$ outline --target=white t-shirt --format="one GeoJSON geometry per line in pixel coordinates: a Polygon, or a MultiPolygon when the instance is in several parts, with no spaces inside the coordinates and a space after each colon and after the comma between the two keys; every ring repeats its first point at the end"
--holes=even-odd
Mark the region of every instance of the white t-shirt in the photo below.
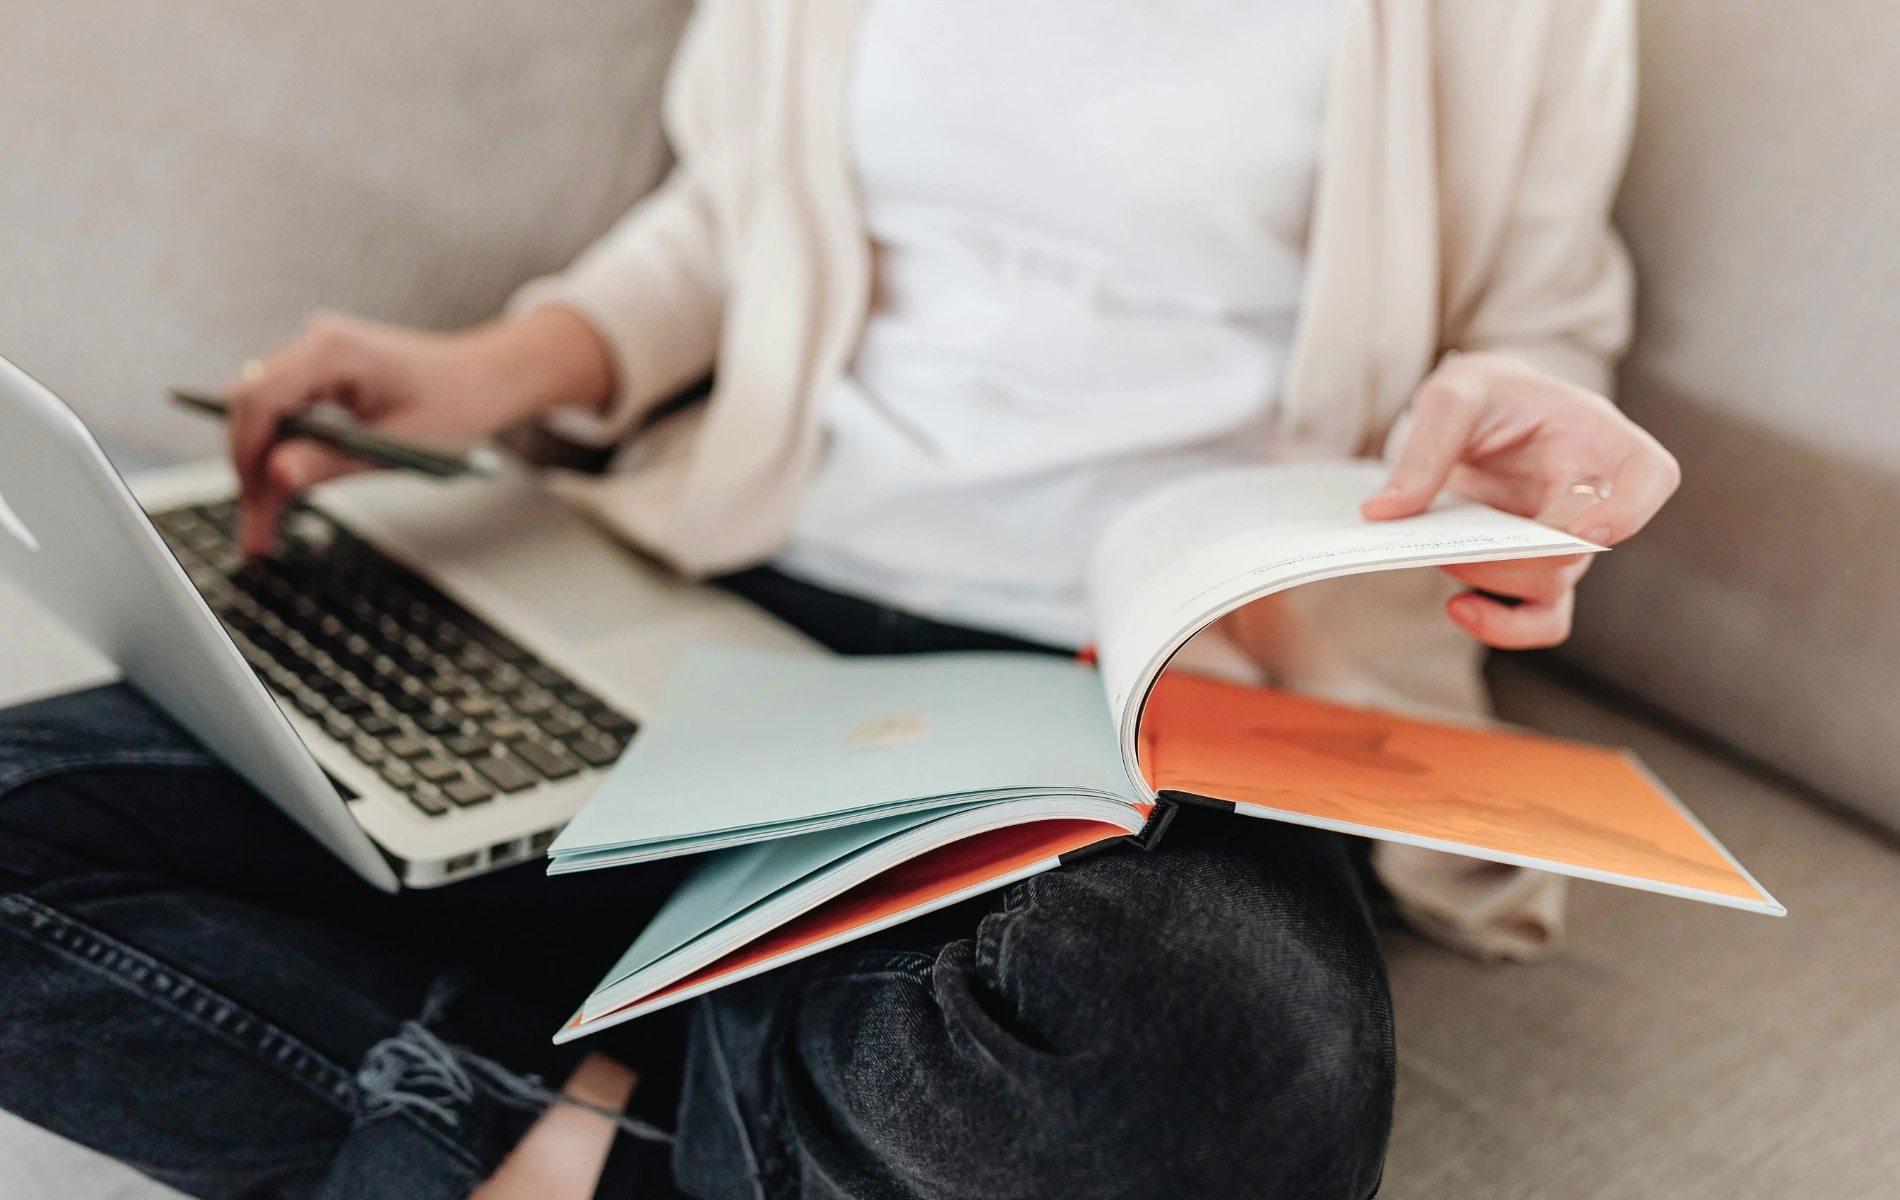
{"type": "Polygon", "coordinates": [[[1336,4],[1321,0],[872,0],[858,40],[849,132],[875,255],[873,307],[856,358],[826,400],[827,451],[778,568],[806,580],[936,618],[1070,647],[1090,639],[1081,580],[1097,534],[1124,506],[1158,484],[1211,466],[1258,458],[1268,437],[1298,307],[1336,4]]]}

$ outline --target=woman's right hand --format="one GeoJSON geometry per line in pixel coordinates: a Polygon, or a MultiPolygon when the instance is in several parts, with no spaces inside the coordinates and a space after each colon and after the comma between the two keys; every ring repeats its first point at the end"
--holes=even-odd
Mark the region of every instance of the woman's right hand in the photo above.
{"type": "Polygon", "coordinates": [[[229,427],[230,447],[240,486],[242,549],[252,555],[268,552],[275,540],[277,523],[291,498],[318,483],[366,465],[308,439],[280,438],[281,420],[323,400],[336,401],[366,423],[397,435],[446,446],[468,446],[520,420],[561,404],[598,409],[614,391],[614,371],[609,349],[587,321],[569,309],[549,305],[522,316],[455,333],[420,331],[332,313],[316,313],[291,340],[261,360],[253,360],[226,392],[233,404],[229,427]]]}

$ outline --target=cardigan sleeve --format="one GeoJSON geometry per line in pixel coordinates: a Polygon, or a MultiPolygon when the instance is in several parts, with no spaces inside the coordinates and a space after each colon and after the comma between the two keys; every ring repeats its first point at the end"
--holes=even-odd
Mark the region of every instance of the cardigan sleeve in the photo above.
{"type": "Polygon", "coordinates": [[[714,365],[725,299],[726,271],[722,256],[721,174],[728,170],[734,152],[724,85],[731,80],[734,30],[730,3],[698,3],[673,60],[665,90],[663,122],[677,162],[665,182],[636,205],[562,272],[528,282],[508,301],[508,312],[521,313],[546,305],[566,306],[587,320],[607,344],[614,364],[615,392],[602,413],[565,409],[550,414],[550,426],[571,440],[607,445],[620,439],[657,405],[707,373],[714,365]]]}
{"type": "Polygon", "coordinates": [[[1491,269],[1464,313],[1454,313],[1448,348],[1504,352],[1552,374],[1603,393],[1610,391],[1614,367],[1630,337],[1633,284],[1628,256],[1611,223],[1611,209],[1627,157],[1634,115],[1636,78],[1634,15],[1630,0],[1555,0],[1542,39],[1540,83],[1525,125],[1517,175],[1509,195],[1491,269]]]}

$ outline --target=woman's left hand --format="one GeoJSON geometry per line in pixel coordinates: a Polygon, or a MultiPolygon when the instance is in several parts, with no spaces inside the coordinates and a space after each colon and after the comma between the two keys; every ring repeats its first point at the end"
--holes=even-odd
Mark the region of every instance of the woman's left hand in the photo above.
{"type": "MultiPolygon", "coordinates": [[[[1642,528],[1677,488],[1681,470],[1671,454],[1602,396],[1497,354],[1474,353],[1449,356],[1424,382],[1413,397],[1410,435],[1384,486],[1362,505],[1363,516],[1377,521],[1422,513],[1443,488],[1500,509],[1536,519],[1606,547],[1624,540],[1642,528]]],[[[1475,589],[1454,597],[1446,607],[1451,618],[1486,644],[1511,650],[1560,644],[1570,633],[1575,585],[1591,563],[1588,554],[1447,567],[1446,572],[1475,589]]]]}

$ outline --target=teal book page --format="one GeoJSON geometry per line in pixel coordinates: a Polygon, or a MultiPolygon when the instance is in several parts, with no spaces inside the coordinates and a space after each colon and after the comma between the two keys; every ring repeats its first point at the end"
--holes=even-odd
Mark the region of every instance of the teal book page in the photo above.
{"type": "MultiPolygon", "coordinates": [[[[676,890],[628,950],[595,990],[601,992],[795,885],[819,880],[829,869],[890,838],[938,820],[956,808],[877,819],[848,826],[740,847],[709,855],[676,890]]],[[[979,801],[960,808],[980,807],[979,801]]]]}
{"type": "Polygon", "coordinates": [[[550,849],[551,856],[581,860],[600,851],[653,845],[676,854],[756,838],[786,836],[846,820],[869,820],[926,800],[950,804],[1002,794],[1091,792],[1139,802],[1124,769],[1095,669],[1071,660],[1035,654],[973,653],[854,659],[703,645],[689,649],[651,717],[597,791],[550,849]]]}

